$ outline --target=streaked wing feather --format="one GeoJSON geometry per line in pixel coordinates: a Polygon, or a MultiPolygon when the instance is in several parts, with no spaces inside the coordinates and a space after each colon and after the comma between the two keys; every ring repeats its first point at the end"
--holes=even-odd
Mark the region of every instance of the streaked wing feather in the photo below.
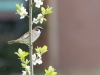
{"type": "Polygon", "coordinates": [[[26,33],[18,39],[22,40],[29,37],[29,32],[26,33]]]}

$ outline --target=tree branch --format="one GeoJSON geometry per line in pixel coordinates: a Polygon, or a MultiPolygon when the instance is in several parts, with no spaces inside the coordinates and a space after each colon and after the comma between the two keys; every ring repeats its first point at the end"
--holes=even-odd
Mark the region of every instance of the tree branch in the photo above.
{"type": "Polygon", "coordinates": [[[32,3],[32,0],[29,0],[29,17],[30,15],[29,20],[29,26],[30,38],[29,40],[30,44],[29,43],[30,47],[29,45],[29,51],[30,63],[30,67],[31,71],[30,69],[31,75],[34,75],[34,70],[32,60],[33,49],[32,42],[32,5],[31,7],[32,3]]]}

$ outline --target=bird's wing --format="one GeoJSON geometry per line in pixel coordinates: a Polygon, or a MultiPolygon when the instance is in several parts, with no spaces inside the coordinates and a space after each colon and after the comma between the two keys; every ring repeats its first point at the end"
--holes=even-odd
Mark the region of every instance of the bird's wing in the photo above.
{"type": "Polygon", "coordinates": [[[29,37],[29,32],[26,33],[17,40],[22,40],[29,37]]]}

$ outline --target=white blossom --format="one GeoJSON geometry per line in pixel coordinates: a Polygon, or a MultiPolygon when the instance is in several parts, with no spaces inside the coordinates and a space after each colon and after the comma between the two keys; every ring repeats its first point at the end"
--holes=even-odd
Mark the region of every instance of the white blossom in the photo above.
{"type": "Polygon", "coordinates": [[[33,23],[37,24],[39,21],[42,25],[43,21],[43,16],[40,12],[40,14],[38,14],[37,18],[33,18],[33,23]]]}
{"type": "Polygon", "coordinates": [[[35,61],[39,64],[42,64],[42,58],[40,53],[37,53],[38,59],[35,61]]]}
{"type": "Polygon", "coordinates": [[[35,18],[33,18],[33,23],[37,24],[39,21],[35,18]]]}
{"type": "Polygon", "coordinates": [[[37,64],[36,59],[36,55],[35,52],[32,56],[33,65],[36,65],[37,64]]]}
{"type": "Polygon", "coordinates": [[[41,58],[41,54],[40,53],[36,53],[39,58],[40,60],[41,58]]]}
{"type": "Polygon", "coordinates": [[[35,7],[40,8],[41,5],[43,5],[43,2],[40,0],[34,0],[35,4],[36,2],[35,7]]]}
{"type": "Polygon", "coordinates": [[[39,64],[42,64],[42,58],[40,53],[35,53],[32,55],[33,65],[39,64]]]}
{"type": "Polygon", "coordinates": [[[27,72],[26,71],[22,71],[22,75],[27,75],[27,72]]]}
{"type": "Polygon", "coordinates": [[[35,60],[36,59],[36,55],[35,52],[32,56],[32,60],[35,60]]]}
{"type": "Polygon", "coordinates": [[[27,65],[26,67],[27,71],[30,71],[30,66],[27,65]]]}
{"type": "Polygon", "coordinates": [[[42,25],[43,21],[43,16],[40,12],[40,15],[39,13],[37,19],[39,19],[39,21],[42,25]]]}
{"type": "Polygon", "coordinates": [[[27,1],[29,0],[24,0],[27,1]]]}
{"type": "Polygon", "coordinates": [[[42,59],[38,59],[36,60],[37,64],[40,64],[38,65],[42,64],[42,59]]]}
{"type": "Polygon", "coordinates": [[[22,75],[28,75],[26,74],[30,75],[30,66],[26,65],[28,66],[25,67],[26,71],[22,71],[22,75]]]}
{"type": "Polygon", "coordinates": [[[25,67],[29,75],[30,75],[30,66],[26,65],[28,66],[25,67]]]}
{"type": "Polygon", "coordinates": [[[22,11],[18,14],[20,15],[20,19],[23,19],[28,13],[24,7],[21,7],[20,11],[22,11]]]}

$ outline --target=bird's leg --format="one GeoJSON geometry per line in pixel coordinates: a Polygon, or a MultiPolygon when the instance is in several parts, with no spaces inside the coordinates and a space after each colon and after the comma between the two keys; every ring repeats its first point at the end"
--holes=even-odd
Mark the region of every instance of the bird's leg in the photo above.
{"type": "MultiPolygon", "coordinates": [[[[29,43],[24,43],[29,47],[30,49],[30,44],[29,43]]],[[[32,45],[31,44],[32,47],[32,51],[33,49],[33,42],[32,45]]]]}
{"type": "MultiPolygon", "coordinates": [[[[29,44],[25,44],[28,45],[29,48],[30,46],[29,44]]],[[[34,44],[31,45],[32,47],[33,45],[34,44]]],[[[32,48],[33,51],[33,46],[32,48]]]]}

